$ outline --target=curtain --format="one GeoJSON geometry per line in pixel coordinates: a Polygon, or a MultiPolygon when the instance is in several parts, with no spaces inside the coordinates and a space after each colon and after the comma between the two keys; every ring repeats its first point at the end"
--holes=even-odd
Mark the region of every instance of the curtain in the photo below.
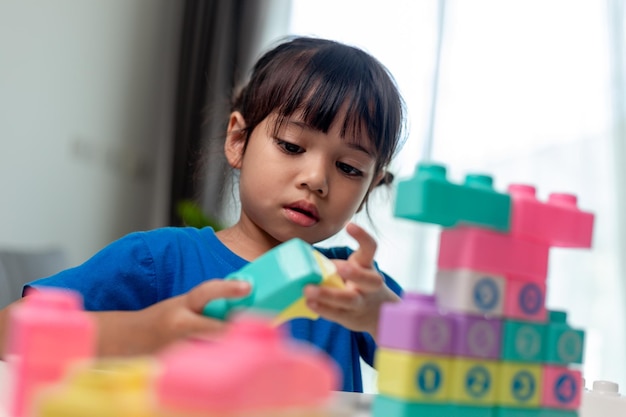
{"type": "Polygon", "coordinates": [[[240,0],[185,0],[176,104],[169,224],[181,226],[182,222],[177,211],[178,204],[183,200],[204,201],[203,208],[208,216],[215,217],[220,209],[219,198],[226,171],[222,143],[238,66],[239,48],[247,43],[241,17],[245,9],[255,7],[254,3],[240,0]]]}

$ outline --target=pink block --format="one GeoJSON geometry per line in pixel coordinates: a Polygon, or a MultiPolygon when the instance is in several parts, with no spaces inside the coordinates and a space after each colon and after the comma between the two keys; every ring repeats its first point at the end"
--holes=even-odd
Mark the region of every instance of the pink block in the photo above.
{"type": "Polygon", "coordinates": [[[233,322],[224,337],[216,342],[198,341],[185,342],[169,348],[159,356],[162,370],[156,380],[156,394],[159,405],[172,412],[203,413],[213,415],[228,415],[232,413],[259,412],[275,412],[298,408],[308,408],[321,407],[330,399],[332,391],[340,386],[340,371],[331,358],[313,347],[292,341],[268,321],[249,317],[242,317],[233,322]]]}
{"type": "Polygon", "coordinates": [[[538,322],[545,322],[547,319],[547,312],[545,304],[546,296],[546,286],[545,282],[537,282],[522,278],[507,276],[505,291],[504,316],[507,318],[538,322]]]}
{"type": "Polygon", "coordinates": [[[12,391],[10,408],[12,417],[28,416],[32,396],[38,388],[58,381],[64,375],[70,363],[91,358],[95,355],[96,327],[92,317],[82,310],[82,298],[78,293],[52,288],[30,292],[23,302],[11,309],[9,315],[6,357],[11,383],[12,391]]]}
{"type": "Polygon", "coordinates": [[[513,184],[507,189],[512,198],[511,234],[514,236],[537,241],[556,247],[585,248],[591,248],[594,218],[594,214],[580,210],[577,206],[577,197],[571,194],[559,193],[554,193],[549,196],[547,202],[537,200],[535,187],[521,184],[513,184]]]}
{"type": "Polygon", "coordinates": [[[438,259],[438,268],[443,269],[459,269],[463,268],[501,275],[519,275],[542,281],[546,279],[547,275],[549,251],[549,245],[542,243],[515,238],[509,235],[484,229],[464,226],[450,229],[446,229],[441,232],[438,259]]]}
{"type": "Polygon", "coordinates": [[[580,405],[583,388],[582,376],[580,371],[571,369],[565,367],[549,366],[543,367],[541,407],[571,410],[577,409],[580,405]]]}

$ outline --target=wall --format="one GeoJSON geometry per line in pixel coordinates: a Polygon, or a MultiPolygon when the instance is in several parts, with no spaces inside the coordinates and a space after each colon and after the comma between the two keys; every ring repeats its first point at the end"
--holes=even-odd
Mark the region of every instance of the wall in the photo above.
{"type": "Polygon", "coordinates": [[[35,248],[58,245],[66,249],[71,264],[80,263],[109,242],[131,231],[161,226],[165,223],[169,188],[169,159],[178,46],[183,2],[164,0],[1,0],[0,5],[0,203],[0,247],[35,248]]]}

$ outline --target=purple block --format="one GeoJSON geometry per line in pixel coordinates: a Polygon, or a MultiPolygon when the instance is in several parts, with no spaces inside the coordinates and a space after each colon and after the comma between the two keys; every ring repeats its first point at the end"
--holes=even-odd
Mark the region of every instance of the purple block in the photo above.
{"type": "Polygon", "coordinates": [[[456,333],[454,339],[453,355],[458,356],[472,358],[495,359],[499,359],[501,355],[502,321],[498,319],[486,318],[482,316],[477,316],[454,313],[450,313],[451,318],[455,321],[455,325],[456,333]]]}
{"type": "Polygon", "coordinates": [[[380,316],[378,336],[378,343],[380,347],[390,348],[413,352],[449,355],[453,352],[455,332],[455,322],[452,316],[442,314],[437,307],[434,296],[414,293],[405,293],[402,301],[398,303],[391,303],[383,305],[380,316]]]}

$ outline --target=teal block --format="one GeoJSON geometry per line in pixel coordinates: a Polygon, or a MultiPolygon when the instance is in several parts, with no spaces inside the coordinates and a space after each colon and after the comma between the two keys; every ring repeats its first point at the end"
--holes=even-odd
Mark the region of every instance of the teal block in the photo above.
{"type": "Polygon", "coordinates": [[[503,361],[538,363],[543,362],[546,350],[546,325],[540,323],[519,321],[505,320],[502,326],[502,352],[501,357],[503,361]]]}
{"type": "Polygon", "coordinates": [[[228,275],[223,279],[230,280],[240,280],[249,282],[252,288],[249,296],[238,298],[213,300],[206,305],[203,311],[204,316],[224,319],[233,312],[245,309],[261,310],[270,314],[280,313],[289,306],[302,297],[304,287],[310,284],[319,285],[323,279],[322,271],[313,253],[313,247],[302,240],[296,238],[283,243],[242,268],[228,275]]]}
{"type": "Polygon", "coordinates": [[[562,311],[548,311],[549,321],[547,325],[546,336],[546,351],[544,361],[549,364],[557,365],[582,364],[583,360],[585,335],[584,331],[572,328],[567,323],[567,314],[562,311]]]}
{"type": "Polygon", "coordinates": [[[379,394],[373,400],[371,415],[373,417],[413,417],[417,416],[422,417],[451,417],[450,413],[451,408],[448,404],[426,403],[420,403],[407,401],[379,394]]]}
{"type": "Polygon", "coordinates": [[[452,417],[494,417],[494,407],[463,406],[457,405],[451,405],[448,409],[448,414],[445,416],[452,417]]]}
{"type": "Polygon", "coordinates": [[[549,409],[541,409],[540,413],[540,417],[577,417],[578,415],[578,411],[574,410],[569,410],[549,409]]]}
{"type": "Polygon", "coordinates": [[[514,408],[503,407],[499,408],[494,408],[494,417],[541,417],[541,409],[537,408],[514,408]]]}
{"type": "Polygon", "coordinates": [[[449,182],[446,178],[446,169],[443,165],[419,163],[413,177],[398,183],[394,212],[396,217],[427,223],[431,223],[449,227],[462,223],[466,223],[489,228],[505,232],[510,230],[511,206],[511,197],[507,194],[496,192],[493,188],[493,178],[486,175],[467,175],[464,184],[456,184],[449,182]]]}
{"type": "Polygon", "coordinates": [[[577,417],[579,412],[572,410],[564,410],[541,408],[495,408],[493,417],[577,417]]]}

